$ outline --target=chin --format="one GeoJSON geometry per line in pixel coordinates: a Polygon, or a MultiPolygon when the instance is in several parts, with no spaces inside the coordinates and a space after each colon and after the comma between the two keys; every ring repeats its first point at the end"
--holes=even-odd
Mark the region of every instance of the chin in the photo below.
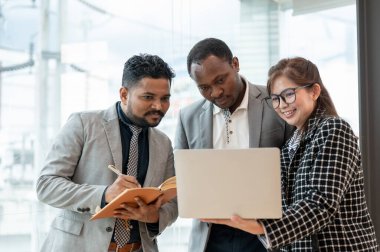
{"type": "Polygon", "coordinates": [[[219,104],[215,103],[215,105],[222,109],[228,109],[233,105],[229,104],[219,104]]]}
{"type": "Polygon", "coordinates": [[[280,117],[288,124],[292,126],[295,126],[295,124],[293,120],[282,116],[280,117]]]}
{"type": "Polygon", "coordinates": [[[148,127],[155,127],[159,125],[160,121],[152,121],[154,122],[150,122],[146,123],[150,126],[148,127]]]}
{"type": "Polygon", "coordinates": [[[233,102],[229,100],[225,100],[224,102],[220,103],[218,103],[215,99],[212,103],[222,109],[227,109],[231,107],[231,105],[232,107],[234,103],[233,102]]]}

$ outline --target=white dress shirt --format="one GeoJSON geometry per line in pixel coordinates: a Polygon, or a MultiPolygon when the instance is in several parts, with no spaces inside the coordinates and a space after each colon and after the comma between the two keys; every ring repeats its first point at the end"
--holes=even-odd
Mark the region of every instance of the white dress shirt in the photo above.
{"type": "Polygon", "coordinates": [[[215,105],[213,107],[213,149],[236,149],[249,148],[249,135],[248,112],[248,101],[249,85],[246,85],[246,90],[242,102],[230,116],[228,123],[228,135],[227,133],[227,129],[225,117],[222,109],[215,105]]]}

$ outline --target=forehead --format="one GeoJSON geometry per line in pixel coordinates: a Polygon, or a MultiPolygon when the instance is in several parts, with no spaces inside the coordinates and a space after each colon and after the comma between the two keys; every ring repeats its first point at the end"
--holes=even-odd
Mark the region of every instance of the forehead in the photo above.
{"type": "Polygon", "coordinates": [[[160,78],[156,79],[154,78],[146,77],[144,78],[143,78],[139,81],[136,84],[131,90],[132,92],[143,93],[150,93],[159,95],[163,95],[170,94],[170,82],[169,80],[165,78],[160,78]]]}
{"type": "Polygon", "coordinates": [[[288,78],[286,76],[282,75],[282,76],[277,77],[273,82],[271,89],[272,93],[277,94],[281,93],[284,89],[291,88],[299,86],[298,85],[288,78]]]}
{"type": "Polygon", "coordinates": [[[204,60],[199,64],[197,63],[192,63],[191,68],[191,75],[194,80],[199,83],[200,82],[207,82],[212,80],[219,75],[221,75],[229,72],[232,68],[231,64],[227,60],[219,58],[213,55],[210,55],[204,60]]]}

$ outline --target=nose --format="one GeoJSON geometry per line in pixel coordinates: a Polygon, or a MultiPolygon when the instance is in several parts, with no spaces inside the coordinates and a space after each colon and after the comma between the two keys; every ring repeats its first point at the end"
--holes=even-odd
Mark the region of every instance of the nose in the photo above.
{"type": "Polygon", "coordinates": [[[221,96],[223,92],[223,89],[222,89],[218,87],[214,87],[213,89],[212,87],[211,96],[213,98],[217,98],[221,96]]]}
{"type": "Polygon", "coordinates": [[[152,103],[151,107],[156,110],[162,111],[160,110],[162,110],[162,106],[161,101],[160,99],[155,99],[152,103]]]}

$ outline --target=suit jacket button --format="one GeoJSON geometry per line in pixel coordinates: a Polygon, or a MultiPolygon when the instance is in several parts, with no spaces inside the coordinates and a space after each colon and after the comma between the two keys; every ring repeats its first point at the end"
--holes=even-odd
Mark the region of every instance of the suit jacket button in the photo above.
{"type": "Polygon", "coordinates": [[[106,230],[108,232],[112,232],[114,230],[110,227],[107,227],[106,230]]]}

